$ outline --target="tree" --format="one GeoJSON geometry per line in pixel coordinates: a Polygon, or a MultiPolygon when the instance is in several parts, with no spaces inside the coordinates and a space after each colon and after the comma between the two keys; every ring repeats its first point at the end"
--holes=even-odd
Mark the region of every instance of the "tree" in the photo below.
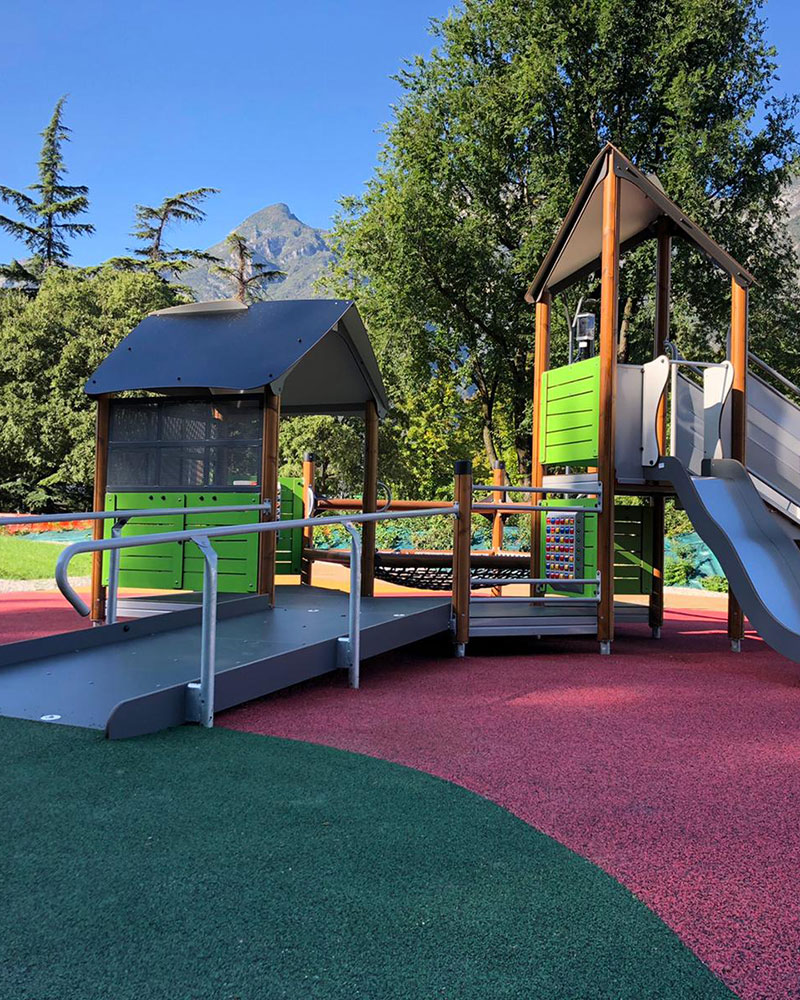
{"type": "Polygon", "coordinates": [[[231,281],[235,291],[234,297],[243,304],[256,297],[266,283],[285,276],[285,272],[272,268],[265,262],[253,261],[253,250],[248,245],[245,237],[235,231],[224,240],[231,256],[231,265],[219,263],[212,266],[212,270],[231,281]]]}
{"type": "Polygon", "coordinates": [[[100,269],[48,269],[35,299],[13,291],[0,296],[0,509],[85,509],[91,504],[94,463],[94,405],[82,390],[87,379],[100,362],[146,314],[181,302],[178,291],[153,274],[122,273],[107,267],[100,269]]]}
{"type": "Polygon", "coordinates": [[[116,257],[106,262],[112,266],[124,270],[150,270],[154,272],[175,275],[187,269],[199,260],[217,262],[216,258],[198,249],[182,249],[168,247],[165,237],[166,231],[174,223],[203,221],[207,215],[200,206],[210,195],[218,193],[218,189],[210,187],[201,188],[176,194],[166,198],[157,206],[137,205],[135,209],[135,224],[131,235],[143,244],[133,250],[134,257],[116,257]]]}
{"type": "Polygon", "coordinates": [[[95,232],[93,224],[68,221],[88,211],[88,188],[83,185],[69,185],[62,183],[66,171],[62,150],[63,144],[69,140],[70,130],[62,121],[66,95],[57,102],[49,123],[41,134],[43,141],[38,167],[38,181],[27,189],[35,195],[0,185],[0,199],[15,206],[21,218],[15,219],[0,214],[0,227],[25,244],[34,259],[21,263],[16,260],[0,269],[0,275],[17,282],[33,285],[38,284],[44,270],[54,265],[64,266],[70,258],[68,239],[95,232]]]}
{"type": "MultiPolygon", "coordinates": [[[[798,148],[796,99],[774,97],[775,53],[765,42],[758,0],[466,0],[445,20],[432,22],[439,47],[405,66],[398,79],[404,93],[389,124],[376,171],[360,197],[344,199],[332,235],[338,262],[329,284],[340,294],[356,297],[383,358],[391,358],[388,380],[396,399],[426,385],[432,371],[450,372],[454,382],[474,387],[473,404],[480,413],[487,456],[514,454],[522,477],[529,468],[533,317],[522,296],[551,242],[590,161],[608,140],[614,142],[646,172],[656,171],[668,194],[755,274],[760,283],[751,306],[753,345],[782,367],[799,372],[797,263],[788,237],[782,191],[798,148]]],[[[685,354],[701,349],[706,358],[723,349],[727,327],[729,287],[685,247],[677,247],[674,261],[675,301],[674,331],[685,354]]],[[[627,357],[646,351],[652,331],[653,254],[648,246],[629,256],[621,274],[627,357]]],[[[554,311],[554,352],[558,359],[567,336],[563,308],[554,311]]],[[[578,294],[595,292],[590,284],[565,296],[569,312],[578,294]]]]}

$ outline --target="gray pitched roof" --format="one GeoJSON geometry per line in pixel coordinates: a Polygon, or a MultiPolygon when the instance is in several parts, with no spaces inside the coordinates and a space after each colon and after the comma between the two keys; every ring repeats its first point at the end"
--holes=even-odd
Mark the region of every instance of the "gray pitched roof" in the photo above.
{"type": "Polygon", "coordinates": [[[360,410],[368,400],[374,400],[381,415],[388,407],[385,389],[370,341],[354,303],[344,300],[289,300],[258,302],[247,307],[233,301],[200,303],[163,310],[147,316],[97,368],[84,388],[90,396],[133,390],[149,390],[173,395],[204,391],[253,391],[268,386],[281,395],[283,413],[344,413],[360,410]]]}
{"type": "Polygon", "coordinates": [[[602,182],[606,175],[610,158],[613,170],[620,179],[620,250],[624,252],[655,236],[656,224],[660,218],[668,218],[674,233],[694,245],[714,263],[744,287],[750,286],[755,280],[749,272],[685,215],[677,204],[667,197],[657,178],[645,175],[613,145],[608,144],[593,161],[554,241],[526,294],[527,301],[535,302],[546,288],[555,293],[599,269],[602,239],[602,182]]]}

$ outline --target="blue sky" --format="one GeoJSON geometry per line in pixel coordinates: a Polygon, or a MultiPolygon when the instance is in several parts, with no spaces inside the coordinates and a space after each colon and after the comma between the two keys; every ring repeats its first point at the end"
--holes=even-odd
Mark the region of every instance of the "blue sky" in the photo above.
{"type": "MultiPolygon", "coordinates": [[[[0,105],[0,183],[20,189],[33,181],[42,130],[59,95],[70,93],[66,119],[75,134],[67,150],[70,181],[89,184],[95,237],[74,242],[74,263],[93,263],[126,249],[134,203],[156,204],[167,194],[205,184],[222,189],[209,203],[206,223],[175,232],[177,244],[203,246],[214,243],[251,212],[276,201],[287,202],[297,216],[315,226],[327,227],[340,195],[357,192],[372,172],[381,138],[380,129],[399,90],[391,79],[405,58],[430,50],[429,19],[446,15],[449,0],[304,0],[225,5],[208,0],[119,3],[108,0],[3,0],[3,35],[14,42],[1,47],[0,68],[4,99],[0,105]]],[[[781,89],[800,92],[800,59],[793,50],[800,35],[800,4],[795,0],[766,0],[769,37],[779,49],[781,89]]],[[[0,234],[0,261],[20,253],[19,245],[0,234]]]]}

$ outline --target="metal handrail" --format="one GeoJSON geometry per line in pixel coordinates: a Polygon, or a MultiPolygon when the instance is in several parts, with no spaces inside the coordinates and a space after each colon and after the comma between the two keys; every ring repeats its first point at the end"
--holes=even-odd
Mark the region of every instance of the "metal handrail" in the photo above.
{"type": "MultiPolygon", "coordinates": [[[[190,683],[187,711],[191,721],[196,721],[207,727],[213,726],[214,702],[217,588],[217,556],[210,539],[238,535],[292,530],[320,526],[321,518],[304,518],[281,521],[270,521],[247,525],[210,527],[124,538],[120,536],[103,539],[79,541],[67,546],[60,554],[56,564],[55,579],[60,591],[76,611],[85,618],[91,610],[70,584],[68,576],[69,564],[76,555],[86,552],[107,551],[114,553],[122,549],[175,542],[194,541],[204,558],[204,584],[201,629],[201,674],[199,684],[190,683]]],[[[350,565],[351,583],[349,602],[347,647],[340,643],[346,654],[338,660],[348,667],[351,686],[359,687],[360,601],[360,538],[353,525],[387,520],[439,516],[460,516],[458,503],[449,506],[419,511],[380,512],[340,516],[325,519],[326,524],[338,523],[344,525],[351,537],[350,565]]]]}
{"type": "Polygon", "coordinates": [[[515,492],[533,494],[545,494],[558,493],[573,496],[602,496],[602,485],[598,484],[598,489],[570,488],[558,486],[548,487],[539,487],[503,485],[473,484],[473,492],[515,492]]]}
{"type": "Polygon", "coordinates": [[[800,396],[800,388],[752,352],[748,352],[748,361],[752,362],[795,394],[800,396]]]}
{"type": "Polygon", "coordinates": [[[153,508],[143,509],[126,509],[107,511],[76,512],[38,515],[13,515],[0,517],[0,527],[22,524],[57,523],[79,520],[87,520],[91,521],[116,519],[122,517],[129,519],[136,517],[174,516],[190,514],[223,513],[256,510],[269,511],[272,503],[267,500],[263,503],[200,507],[153,508]]]}
{"type": "MultiPolygon", "coordinates": [[[[78,520],[100,521],[113,520],[111,538],[120,537],[123,528],[133,518],[177,516],[199,514],[255,511],[270,512],[272,503],[268,500],[258,504],[245,504],[198,507],[127,509],[108,511],[76,512],[51,515],[17,515],[0,518],[0,527],[24,524],[57,523],[78,520]]],[[[106,607],[106,624],[116,624],[119,583],[119,555],[117,550],[112,550],[109,556],[109,580],[106,607]]]]}

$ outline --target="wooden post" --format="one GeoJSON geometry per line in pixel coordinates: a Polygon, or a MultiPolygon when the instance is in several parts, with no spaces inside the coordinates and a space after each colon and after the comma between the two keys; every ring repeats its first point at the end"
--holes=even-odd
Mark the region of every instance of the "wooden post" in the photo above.
{"type": "MultiPolygon", "coordinates": [[[[665,350],[665,343],[669,338],[671,303],[671,259],[672,241],[670,224],[665,217],[658,222],[656,270],[656,294],[655,309],[654,358],[661,356],[665,350]]],[[[652,589],[649,602],[649,624],[654,638],[660,638],[663,616],[665,501],[663,495],[658,494],[652,497],[653,523],[653,572],[652,589]]],[[[659,451],[664,455],[666,447],[666,401],[662,394],[656,414],[656,429],[659,451]]]]}
{"type": "Polygon", "coordinates": [[[602,512],[598,517],[597,560],[601,579],[601,597],[598,607],[598,636],[602,653],[609,653],[614,635],[614,532],[615,470],[615,407],[617,334],[619,283],[619,196],[620,182],[614,171],[614,155],[609,153],[607,161],[607,172],[603,182],[602,245],[600,322],[599,453],[598,475],[602,488],[602,512]]]}
{"type": "MultiPolygon", "coordinates": [[[[107,486],[110,396],[101,394],[97,400],[94,485],[93,498],[93,511],[98,512],[104,511],[107,486]]],[[[105,621],[105,588],[102,582],[103,552],[93,552],[92,557],[91,594],[91,622],[98,624],[105,621]]],[[[92,538],[98,541],[104,537],[104,522],[96,519],[93,523],[92,538]]]]}
{"type": "MultiPolygon", "coordinates": [[[[492,532],[491,549],[493,554],[501,553],[503,547],[504,525],[504,517],[499,511],[494,514],[492,521],[492,532]]],[[[493,485],[500,486],[506,485],[505,462],[498,461],[493,464],[493,485]]],[[[495,504],[503,504],[506,499],[506,494],[501,491],[494,491],[492,495],[495,504]]],[[[502,587],[492,587],[492,596],[502,596],[502,587]]]]}
{"type": "MultiPolygon", "coordinates": [[[[748,290],[732,279],[731,329],[729,358],[734,368],[733,384],[731,395],[731,457],[744,465],[746,461],[747,418],[746,407],[746,387],[748,340],[748,290]]],[[[728,600],[728,633],[732,649],[738,653],[741,649],[741,642],[744,636],[744,615],[736,598],[731,590],[728,600]]]]}
{"type": "MultiPolygon", "coordinates": [[[[546,289],[536,303],[535,326],[534,374],[534,385],[532,425],[531,487],[541,487],[543,479],[543,469],[541,461],[541,442],[542,394],[543,376],[548,367],[549,359],[551,313],[551,295],[546,289]]],[[[541,512],[533,512],[531,516],[531,578],[541,577],[541,512]]],[[[531,494],[531,502],[535,504],[541,503],[541,494],[531,494]]],[[[535,597],[535,587],[531,587],[531,595],[535,597]]]]}
{"type": "MultiPolygon", "coordinates": [[[[302,471],[302,510],[304,519],[311,516],[309,504],[309,491],[314,489],[315,471],[315,455],[308,451],[304,456],[302,471]]],[[[313,560],[305,555],[306,549],[313,548],[313,528],[310,527],[302,530],[301,557],[301,584],[312,585],[313,560]]]]}
{"type": "MultiPolygon", "coordinates": [[[[280,398],[267,386],[264,392],[264,402],[262,428],[261,502],[271,501],[271,509],[269,513],[262,513],[262,521],[275,520],[278,515],[278,458],[279,444],[280,398]]],[[[276,532],[271,531],[260,534],[258,585],[258,593],[269,595],[271,606],[275,604],[275,571],[277,540],[276,532]]]]}
{"type": "MultiPolygon", "coordinates": [[[[364,486],[363,492],[362,509],[365,514],[375,512],[377,505],[378,479],[378,438],[379,424],[376,404],[372,399],[366,403],[364,412],[365,434],[364,486]]],[[[376,523],[364,523],[362,529],[362,555],[361,588],[362,596],[371,597],[374,593],[376,533],[376,523]]]]}
{"type": "Polygon", "coordinates": [[[472,489],[472,466],[470,461],[456,461],[455,466],[455,485],[454,498],[459,510],[459,514],[454,523],[453,560],[453,579],[452,588],[454,631],[454,647],[456,656],[463,657],[469,637],[470,572],[472,489]]]}

